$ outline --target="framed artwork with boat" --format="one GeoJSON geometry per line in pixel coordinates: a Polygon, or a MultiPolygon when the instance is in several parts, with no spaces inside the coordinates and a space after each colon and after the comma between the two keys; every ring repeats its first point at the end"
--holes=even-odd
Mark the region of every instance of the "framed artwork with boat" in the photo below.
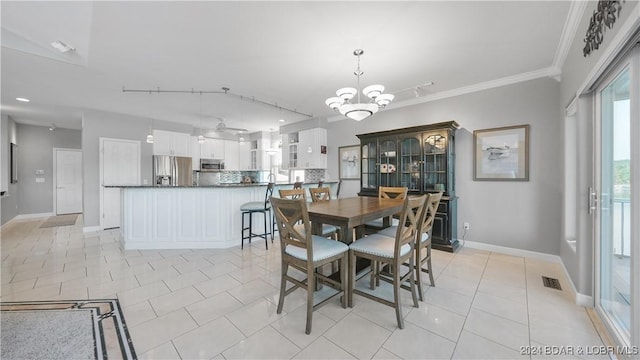
{"type": "Polygon", "coordinates": [[[474,181],[529,181],[529,157],[528,153],[529,141],[529,125],[522,125],[479,130],[474,130],[474,181]]]}

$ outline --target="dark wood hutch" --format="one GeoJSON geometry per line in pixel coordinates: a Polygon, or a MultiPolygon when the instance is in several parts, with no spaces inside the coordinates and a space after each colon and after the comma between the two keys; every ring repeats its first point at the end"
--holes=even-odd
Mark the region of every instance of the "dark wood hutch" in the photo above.
{"type": "Polygon", "coordinates": [[[357,135],[361,143],[361,188],[359,196],[378,196],[378,186],[397,186],[408,187],[410,195],[442,191],[444,195],[439,206],[433,229],[432,248],[452,252],[458,248],[457,231],[457,198],[455,194],[455,132],[460,126],[454,121],[445,122],[378,132],[357,135]]]}

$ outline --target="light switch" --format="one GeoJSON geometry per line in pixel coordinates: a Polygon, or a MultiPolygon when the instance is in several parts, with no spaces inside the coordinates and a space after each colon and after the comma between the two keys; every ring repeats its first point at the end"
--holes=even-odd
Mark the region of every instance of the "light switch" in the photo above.
{"type": "Polygon", "coordinates": [[[45,178],[43,177],[36,177],[36,183],[43,183],[45,182],[45,178]]]}

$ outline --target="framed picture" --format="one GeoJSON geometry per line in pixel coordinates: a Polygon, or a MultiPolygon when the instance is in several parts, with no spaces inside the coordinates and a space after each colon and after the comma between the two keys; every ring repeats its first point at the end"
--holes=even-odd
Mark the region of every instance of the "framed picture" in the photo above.
{"type": "Polygon", "coordinates": [[[10,147],[10,175],[11,173],[10,183],[16,183],[18,182],[17,161],[17,144],[11,142],[10,147]]]}
{"type": "Polygon", "coordinates": [[[360,153],[360,145],[352,145],[350,146],[345,146],[339,147],[339,177],[341,180],[360,179],[360,160],[361,162],[360,153]]]}
{"type": "Polygon", "coordinates": [[[529,125],[514,126],[497,128],[474,131],[474,181],[529,181],[529,158],[528,154],[529,140],[529,125]]]}

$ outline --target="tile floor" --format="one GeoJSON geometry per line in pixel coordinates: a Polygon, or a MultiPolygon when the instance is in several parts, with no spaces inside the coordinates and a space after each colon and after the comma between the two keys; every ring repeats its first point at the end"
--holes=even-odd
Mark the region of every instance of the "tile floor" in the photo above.
{"type": "MultiPolygon", "coordinates": [[[[120,248],[118,230],[83,234],[81,217],[76,225],[53,228],[38,228],[45,219],[15,220],[2,228],[0,248],[2,261],[1,280],[1,301],[116,298],[120,299],[138,357],[142,359],[245,359],[249,358],[306,359],[389,359],[540,358],[521,354],[521,346],[557,346],[556,351],[603,344],[585,309],[574,304],[570,292],[543,288],[541,275],[558,278],[565,289],[569,287],[559,264],[464,248],[454,254],[434,250],[433,258],[436,287],[426,286],[425,299],[418,308],[413,308],[409,292],[403,292],[404,330],[397,329],[394,309],[355,295],[353,308],[342,309],[337,298],[314,313],[312,334],[305,335],[305,292],[298,290],[287,297],[282,314],[276,314],[279,280],[279,247],[277,242],[267,251],[260,240],[242,250],[238,247],[221,250],[172,250],[124,251],[120,248]]],[[[562,354],[553,358],[588,358],[583,355],[562,354]]]]}

